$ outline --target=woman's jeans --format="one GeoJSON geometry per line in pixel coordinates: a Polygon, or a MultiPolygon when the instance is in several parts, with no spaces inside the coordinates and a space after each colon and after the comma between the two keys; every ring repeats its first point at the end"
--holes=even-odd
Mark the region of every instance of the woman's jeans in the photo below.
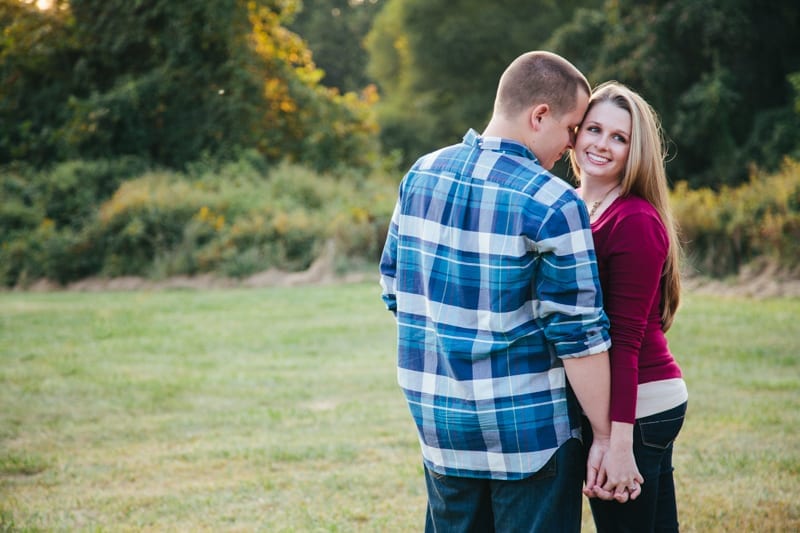
{"type": "Polygon", "coordinates": [[[585,461],[580,440],[570,439],[560,447],[548,463],[538,472],[530,477],[517,481],[465,478],[440,475],[425,468],[425,477],[428,494],[428,506],[425,531],[429,533],[488,533],[492,532],[515,533],[531,532],[544,533],[579,533],[581,527],[582,485],[585,472],[585,461]]]}
{"type": "MultiPolygon", "coordinates": [[[[662,533],[679,531],[672,462],[673,442],[679,433],[684,420],[687,402],[672,409],[636,420],[633,435],[633,449],[637,466],[644,479],[640,496],[635,500],[622,503],[591,498],[590,503],[593,516],[598,533],[642,533],[655,532],[662,533]]],[[[591,443],[591,430],[584,419],[584,442],[591,443]]]]}

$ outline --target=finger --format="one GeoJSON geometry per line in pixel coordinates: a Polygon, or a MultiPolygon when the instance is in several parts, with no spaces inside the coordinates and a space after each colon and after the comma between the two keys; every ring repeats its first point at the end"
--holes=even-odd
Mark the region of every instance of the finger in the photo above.
{"type": "Polygon", "coordinates": [[[623,503],[627,502],[630,496],[628,489],[628,485],[620,483],[613,489],[614,493],[614,499],[619,502],[623,503]]]}
{"type": "Polygon", "coordinates": [[[595,486],[600,486],[605,487],[608,481],[605,468],[601,467],[597,472],[595,486]]]}
{"type": "Polygon", "coordinates": [[[598,471],[595,467],[587,465],[586,480],[586,487],[590,489],[592,487],[597,483],[598,471]]]}
{"type": "Polygon", "coordinates": [[[609,501],[614,499],[614,492],[606,490],[599,486],[595,486],[593,492],[595,497],[602,500],[609,501]]]}
{"type": "Polygon", "coordinates": [[[634,487],[629,487],[628,491],[630,500],[634,500],[639,497],[642,491],[642,487],[638,483],[633,486],[634,487]]]}
{"type": "Polygon", "coordinates": [[[602,484],[598,483],[597,485],[602,487],[602,489],[613,494],[620,488],[624,490],[625,486],[623,483],[616,482],[612,482],[610,479],[606,478],[602,484]]]}

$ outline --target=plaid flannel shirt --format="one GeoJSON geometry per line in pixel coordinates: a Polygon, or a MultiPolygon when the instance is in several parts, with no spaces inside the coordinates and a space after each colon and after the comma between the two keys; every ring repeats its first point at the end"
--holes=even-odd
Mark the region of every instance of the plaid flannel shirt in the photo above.
{"type": "Polygon", "coordinates": [[[538,471],[567,439],[580,436],[576,402],[569,392],[561,359],[601,353],[609,348],[608,321],[604,314],[588,214],[573,188],[541,167],[533,153],[521,144],[506,139],[482,137],[470,129],[462,142],[420,158],[403,179],[380,264],[382,296],[389,310],[395,313],[398,329],[398,380],[417,426],[425,466],[444,475],[499,479],[521,479],[538,471]]]}

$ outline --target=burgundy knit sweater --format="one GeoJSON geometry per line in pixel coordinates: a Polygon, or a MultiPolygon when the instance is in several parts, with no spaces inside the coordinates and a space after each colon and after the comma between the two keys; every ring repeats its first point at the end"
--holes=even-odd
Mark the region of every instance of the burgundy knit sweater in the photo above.
{"type": "Polygon", "coordinates": [[[666,338],[661,328],[661,276],[668,250],[668,236],[657,212],[648,202],[635,195],[616,199],[591,226],[596,250],[605,310],[611,323],[611,420],[632,423],[636,420],[637,384],[682,377],[681,370],[669,350],[666,338]]]}

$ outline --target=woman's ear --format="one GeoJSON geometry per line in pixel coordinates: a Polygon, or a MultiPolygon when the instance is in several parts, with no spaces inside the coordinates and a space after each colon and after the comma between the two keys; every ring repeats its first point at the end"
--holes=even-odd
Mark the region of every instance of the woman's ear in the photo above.
{"type": "Polygon", "coordinates": [[[549,105],[543,103],[535,106],[531,109],[529,117],[530,121],[530,126],[536,131],[540,131],[542,124],[544,118],[550,111],[549,105]]]}

